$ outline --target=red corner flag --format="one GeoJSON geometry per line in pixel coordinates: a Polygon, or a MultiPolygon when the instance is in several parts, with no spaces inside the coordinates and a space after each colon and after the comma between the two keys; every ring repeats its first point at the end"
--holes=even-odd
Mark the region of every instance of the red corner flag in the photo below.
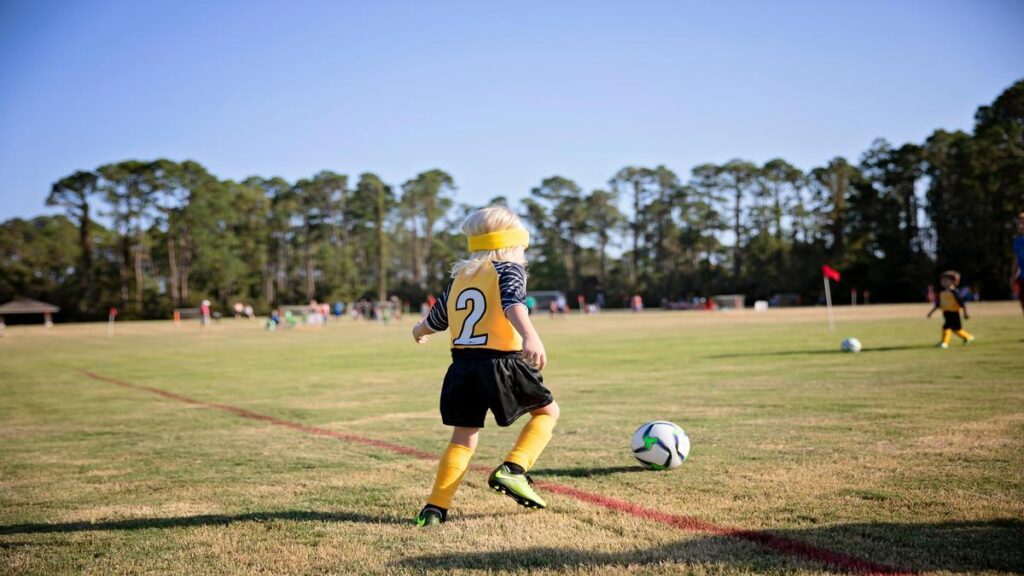
{"type": "Polygon", "coordinates": [[[839,272],[827,265],[822,265],[822,272],[825,277],[836,282],[840,281],[841,276],[839,272]]]}

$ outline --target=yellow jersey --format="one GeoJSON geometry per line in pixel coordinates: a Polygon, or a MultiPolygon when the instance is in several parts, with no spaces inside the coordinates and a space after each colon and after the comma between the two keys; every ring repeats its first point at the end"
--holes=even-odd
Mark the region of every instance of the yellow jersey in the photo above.
{"type": "Polygon", "coordinates": [[[472,275],[459,274],[431,309],[425,321],[427,326],[438,332],[449,330],[452,349],[487,349],[501,351],[522,351],[522,337],[505,316],[505,310],[516,305],[525,305],[526,276],[524,267],[517,263],[487,261],[472,275]]]}
{"type": "Polygon", "coordinates": [[[944,312],[960,312],[964,307],[959,295],[952,290],[943,289],[939,294],[939,308],[944,312]]]}

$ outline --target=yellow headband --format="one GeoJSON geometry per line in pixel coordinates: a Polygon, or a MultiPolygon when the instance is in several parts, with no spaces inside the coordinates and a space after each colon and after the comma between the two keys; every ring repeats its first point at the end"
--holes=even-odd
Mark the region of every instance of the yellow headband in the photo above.
{"type": "Polygon", "coordinates": [[[468,237],[468,248],[470,252],[483,251],[489,251],[516,246],[523,246],[524,248],[529,246],[529,234],[527,230],[523,229],[511,229],[468,237]]]}

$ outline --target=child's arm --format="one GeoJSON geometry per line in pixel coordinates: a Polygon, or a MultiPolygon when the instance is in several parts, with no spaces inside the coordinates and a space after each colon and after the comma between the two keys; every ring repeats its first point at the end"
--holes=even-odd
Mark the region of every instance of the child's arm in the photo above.
{"type": "Polygon", "coordinates": [[[413,328],[412,333],[413,337],[417,344],[425,344],[429,339],[429,335],[446,330],[448,327],[447,303],[448,293],[451,289],[450,284],[433,305],[425,318],[421,319],[413,328]]]}
{"type": "Polygon", "coordinates": [[[933,314],[939,307],[939,301],[937,296],[933,307],[928,313],[926,318],[930,318],[933,314]]]}
{"type": "Polygon", "coordinates": [[[530,319],[525,305],[514,305],[505,310],[506,317],[523,338],[523,349],[522,353],[524,360],[541,371],[546,367],[547,361],[545,348],[530,319]]]}
{"type": "Polygon", "coordinates": [[[415,324],[412,331],[413,337],[417,344],[425,344],[429,339],[429,335],[434,334],[436,331],[426,325],[425,321],[421,320],[415,324]]]}

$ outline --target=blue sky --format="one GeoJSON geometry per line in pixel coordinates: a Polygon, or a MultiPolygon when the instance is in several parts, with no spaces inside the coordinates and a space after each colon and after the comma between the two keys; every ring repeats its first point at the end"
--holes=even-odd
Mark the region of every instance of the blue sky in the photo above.
{"type": "Polygon", "coordinates": [[[500,194],[519,199],[543,178],[557,173],[574,179],[588,189],[602,186],[623,165],[664,163],[685,177],[693,165],[739,157],[761,162],[779,155],[806,169],[841,154],[855,160],[876,136],[898,143],[923,140],[934,128],[970,129],[974,111],[1024,74],[1024,1],[697,2],[258,2],[72,2],[0,0],[0,218],[41,214],[50,183],[72,171],[128,158],[196,159],[222,178],[281,175],[290,181],[325,168],[352,175],[372,170],[394,185],[435,166],[451,172],[459,187],[458,200],[473,204],[500,194]]]}

